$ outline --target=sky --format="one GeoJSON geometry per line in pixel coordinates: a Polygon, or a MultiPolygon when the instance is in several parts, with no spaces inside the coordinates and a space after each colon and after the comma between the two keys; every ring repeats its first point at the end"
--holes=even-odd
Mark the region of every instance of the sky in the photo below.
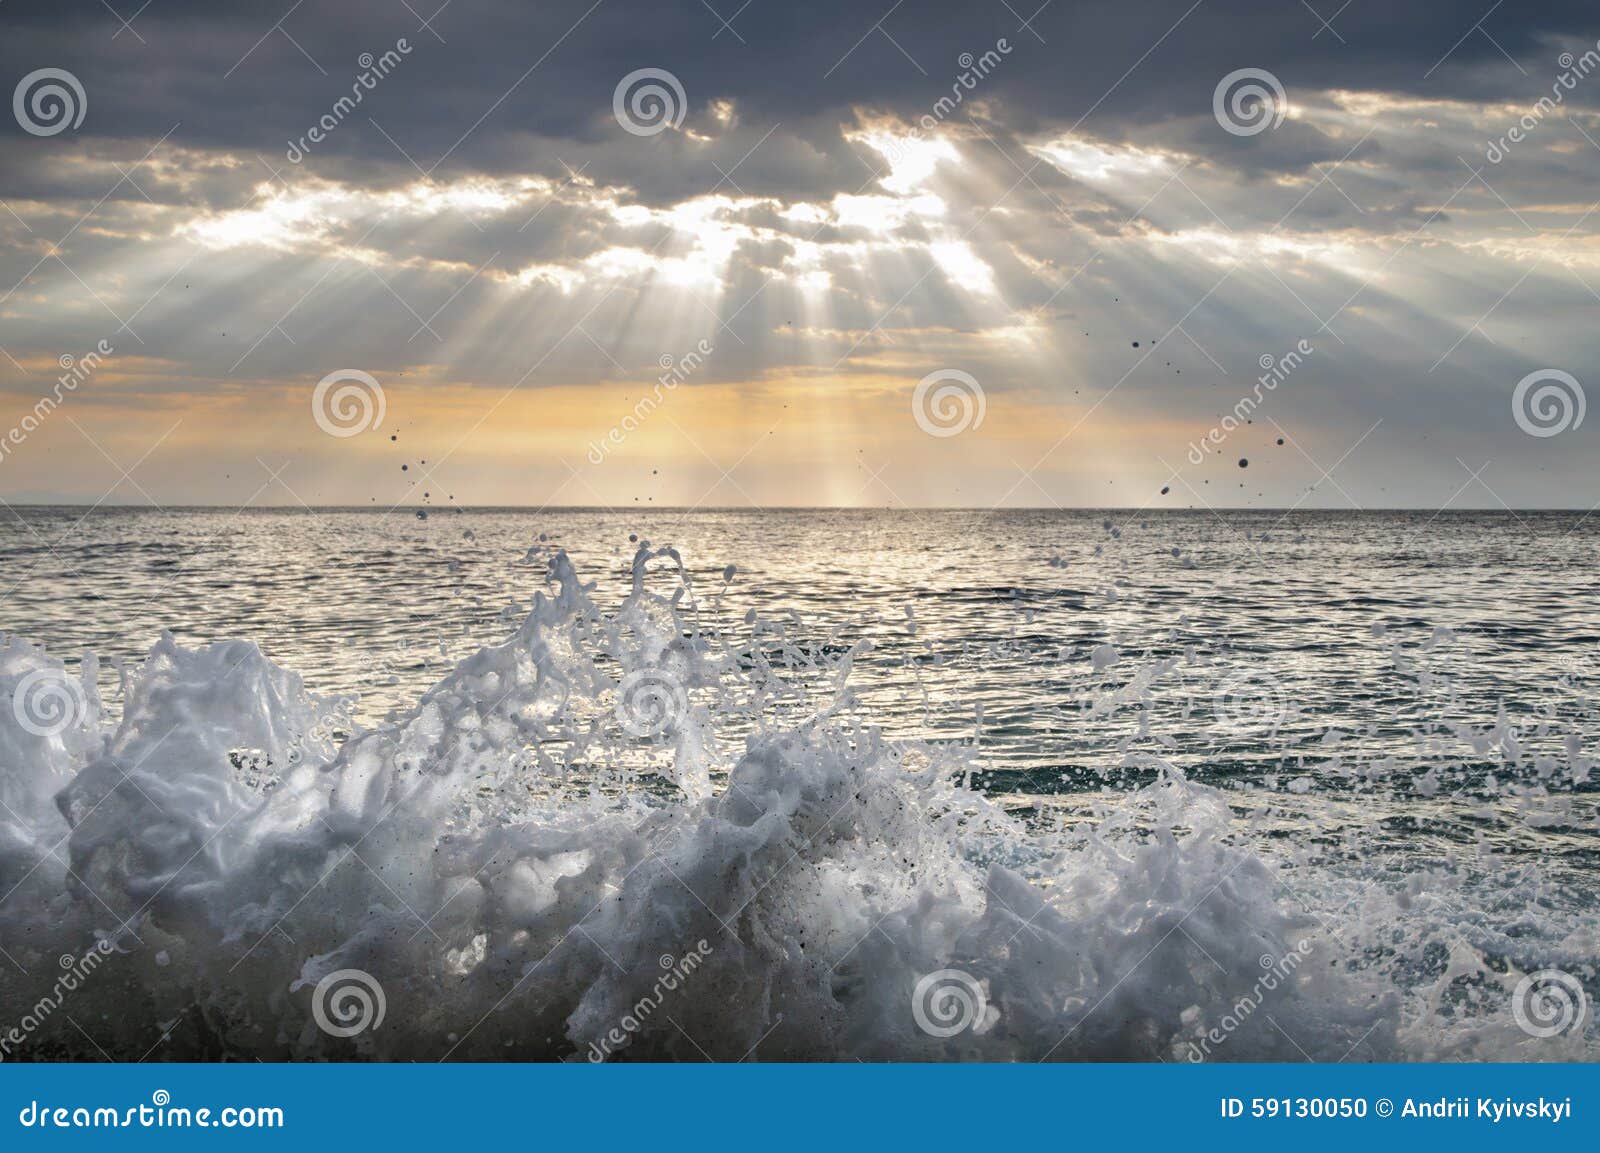
{"type": "Polygon", "coordinates": [[[262,0],[0,0],[0,251],[0,498],[10,504],[802,506],[1594,508],[1600,501],[1600,415],[1583,419],[1600,349],[1600,11],[1577,1],[1178,0],[1137,3],[1001,0],[780,3],[776,0],[262,0]]]}

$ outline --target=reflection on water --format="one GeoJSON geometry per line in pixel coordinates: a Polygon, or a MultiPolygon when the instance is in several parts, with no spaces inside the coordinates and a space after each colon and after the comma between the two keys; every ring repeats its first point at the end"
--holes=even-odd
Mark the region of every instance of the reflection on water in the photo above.
{"type": "MultiPolygon", "coordinates": [[[[1197,988],[1223,1006],[1252,971],[1260,931],[1280,949],[1311,928],[1340,969],[1374,989],[1306,1014],[1340,1052],[1384,1021],[1371,1054],[1501,1053],[1520,1043],[1500,987],[1528,966],[1555,965],[1592,979],[1596,945],[1596,748],[1600,670],[1595,521],[1573,515],[858,512],[450,512],[420,518],[365,512],[95,512],[24,510],[3,531],[6,629],[58,652],[96,651],[107,704],[117,707],[116,661],[139,661],[163,628],[187,646],[247,637],[316,693],[343,698],[341,779],[367,781],[372,757],[401,775],[451,762],[433,753],[442,723],[474,735],[508,720],[498,686],[534,671],[468,671],[449,683],[439,721],[414,707],[463,657],[516,633],[557,552],[567,550],[598,607],[549,617],[550,667],[582,652],[603,686],[557,707],[534,755],[562,778],[523,780],[516,724],[495,731],[493,803],[465,814],[490,829],[481,866],[458,855],[457,813],[389,845],[387,886],[436,884],[500,864],[497,844],[531,855],[504,875],[545,917],[583,912],[542,905],[583,862],[621,851],[613,885],[627,888],[635,828],[594,829],[582,806],[540,811],[546,785],[565,789],[611,710],[618,655],[592,632],[627,596],[638,537],[682,550],[692,578],[655,623],[714,654],[721,673],[693,686],[721,748],[707,747],[716,822],[685,812],[674,859],[731,883],[729,911],[740,912],[799,857],[792,889],[772,888],[773,913],[828,890],[797,923],[794,940],[851,946],[874,916],[845,931],[838,920],[939,872],[981,917],[982,961],[1026,984],[1017,935],[1051,924],[1049,989],[1027,1014],[1009,1004],[1009,1029],[1036,1014],[1040,1035],[996,1034],[974,1053],[1051,1054],[1063,987],[1118,991],[1120,969],[1159,952],[1157,1023],[1068,1047],[1083,1055],[1179,1053],[1197,988]],[[970,783],[1025,819],[1026,837],[945,829],[945,848],[921,860],[897,854],[928,849],[896,772],[928,763],[923,739],[953,750],[970,783]],[[817,829],[798,845],[774,836],[769,873],[736,868],[722,846],[788,793],[788,775],[817,829]],[[810,725],[829,702],[911,752],[903,762],[872,757],[881,792],[840,790],[825,749],[877,747],[855,721],[810,725]],[[789,769],[740,758],[739,737],[759,722],[804,734],[789,769]],[[1087,970],[1067,944],[1088,933],[1108,952],[1087,970]],[[1018,870],[1032,885],[998,895],[990,863],[1018,870]],[[829,840],[838,813],[852,812],[851,858],[829,840]],[[359,737],[394,716],[408,737],[359,737]],[[1016,910],[1047,897],[1060,923],[1016,910]],[[1172,765],[1194,782],[1147,788],[1172,765]],[[841,869],[872,878],[834,890],[841,869]]],[[[350,834],[328,820],[353,798],[304,776],[250,836],[269,846],[286,813],[330,811],[307,829],[333,854],[350,834]]],[[[593,769],[662,772],[660,799],[672,803],[662,742],[593,741],[593,769]]],[[[205,810],[182,837],[151,831],[140,854],[116,853],[117,869],[224,834],[232,820],[205,810]]],[[[465,1002],[501,993],[467,929],[445,958],[488,984],[465,1002]]],[[[943,913],[894,925],[897,965],[918,966],[915,943],[943,913]]],[[[171,657],[173,676],[233,677],[217,653],[171,657]]],[[[250,759],[223,786],[269,792],[281,767],[250,759]]],[[[364,890],[349,895],[333,943],[373,908],[364,890]]],[[[161,730],[145,725],[152,773],[173,752],[161,730]]],[[[962,821],[979,813],[969,792],[940,799],[962,821]]],[[[53,834],[43,785],[34,791],[43,845],[53,834]]],[[[501,943],[521,961],[538,959],[524,932],[501,943]]],[[[183,705],[184,728],[203,744],[206,715],[183,705]]],[[[147,813],[118,814],[117,837],[145,828],[147,813]]],[[[786,975],[793,955],[786,944],[763,963],[786,975]]],[[[1237,1055],[1277,1053],[1266,1031],[1237,1055]]],[[[215,716],[250,715],[249,701],[233,696],[215,716]]],[[[595,976],[582,966],[568,973],[576,997],[595,976]]],[[[274,964],[299,965],[306,948],[290,943],[274,964]]],[[[175,700],[204,699],[205,684],[184,682],[175,700]]],[[[78,831],[73,853],[92,861],[93,837],[78,831]]],[[[93,768],[66,792],[95,797],[93,778],[93,768]]],[[[893,1005],[897,985],[858,978],[893,1005]]],[[[547,707],[537,676],[519,690],[547,707]]],[[[49,872],[21,853],[19,876],[49,872]]],[[[278,683],[251,664],[246,684],[278,683]]],[[[192,770],[216,783],[207,753],[192,770]]]]}
{"type": "MultiPolygon", "coordinates": [[[[403,513],[268,511],[23,510],[0,524],[0,559],[7,577],[0,626],[66,657],[140,658],[163,629],[187,645],[233,636],[255,639],[275,663],[300,671],[313,691],[359,697],[355,715],[369,724],[419,695],[459,658],[515,629],[541,582],[544,561],[526,554],[536,544],[565,548],[604,601],[622,595],[635,535],[682,550],[711,623],[733,628],[751,611],[778,625],[765,640],[808,648],[872,640],[875,651],[857,664],[853,682],[892,735],[978,740],[996,786],[1048,793],[1086,788],[1136,749],[1221,776],[1245,771],[1300,792],[1328,773],[1353,781],[1375,772],[1416,776],[1423,794],[1445,782],[1420,777],[1515,756],[1565,759],[1568,738],[1592,751],[1600,686],[1600,519],[1568,514],[1442,514],[753,511],[629,514],[590,511],[403,513]],[[738,570],[724,593],[723,569],[738,570]]],[[[803,687],[808,673],[799,657],[786,674],[803,687]]]]}

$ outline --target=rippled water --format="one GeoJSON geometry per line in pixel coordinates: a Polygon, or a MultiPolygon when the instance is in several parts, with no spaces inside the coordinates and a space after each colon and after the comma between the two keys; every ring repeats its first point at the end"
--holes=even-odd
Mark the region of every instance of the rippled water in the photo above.
{"type": "Polygon", "coordinates": [[[1183,764],[1219,772],[1288,772],[1304,758],[1366,765],[1391,756],[1408,773],[1448,759],[1448,725],[1491,726],[1502,708],[1531,750],[1558,752],[1570,732],[1589,750],[1600,733],[1593,706],[1600,683],[1600,519],[1573,514],[977,512],[729,511],[639,513],[484,511],[414,515],[334,511],[23,510],[0,522],[3,629],[69,658],[91,649],[104,658],[139,658],[165,629],[186,645],[233,637],[254,639],[277,664],[300,671],[313,691],[359,697],[356,715],[370,723],[419,695],[460,657],[509,633],[526,612],[544,570],[525,556],[540,541],[565,549],[602,594],[621,595],[637,537],[679,548],[702,590],[720,590],[726,564],[738,570],[716,610],[730,624],[751,611],[786,621],[790,640],[822,646],[872,638],[878,649],[856,672],[879,720],[894,731],[979,740],[990,765],[1046,790],[1106,768],[1142,742],[1183,764]],[[1137,670],[1175,656],[1179,667],[1128,688],[1137,670]],[[1120,659],[1097,670],[1093,651],[1110,643],[1120,659]],[[1227,720],[1275,720],[1276,740],[1250,739],[1274,727],[1227,720]]]}
{"type": "MultiPolygon", "coordinates": [[[[517,632],[557,550],[565,551],[601,606],[624,599],[639,540],[678,548],[691,574],[677,608],[704,636],[748,646],[739,659],[769,720],[802,722],[839,688],[841,655],[865,640],[848,671],[854,706],[892,742],[928,741],[960,750],[973,785],[1045,835],[1110,820],[1168,767],[1228,798],[1236,839],[1272,859],[1298,913],[1338,935],[1349,968],[1382,967],[1386,987],[1404,991],[1415,1042],[1400,1055],[1448,1052],[1431,1017],[1504,1021],[1503,1006],[1482,992],[1493,975],[1556,964],[1595,984],[1600,833],[1593,765],[1600,739],[1600,519],[1573,514],[1180,512],[578,511],[434,511],[428,518],[363,511],[25,510],[0,523],[1,627],[68,660],[95,651],[107,704],[117,700],[116,660],[138,662],[165,629],[183,646],[247,637],[315,694],[346,697],[334,743],[406,714],[461,659],[517,632]],[[1478,968],[1456,969],[1469,942],[1478,968]]],[[[727,716],[723,735],[754,731],[748,718],[727,716]]],[[[1145,1052],[1120,1041],[1107,1054],[1145,1052]]]]}

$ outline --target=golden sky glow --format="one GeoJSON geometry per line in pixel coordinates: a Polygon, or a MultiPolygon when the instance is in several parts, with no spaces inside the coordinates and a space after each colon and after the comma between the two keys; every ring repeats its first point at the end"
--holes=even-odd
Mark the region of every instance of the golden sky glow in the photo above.
{"type": "Polygon", "coordinates": [[[1541,459],[1516,475],[1520,502],[1568,500],[1581,455],[1573,442],[1532,445],[1506,417],[1511,386],[1536,365],[1580,363],[1587,332],[1569,323],[1600,286],[1600,255],[1583,189],[1536,173],[1587,165],[1582,138],[1552,122],[1518,169],[1463,162],[1518,106],[1334,89],[1296,93],[1281,124],[1237,160],[1220,159],[1234,141],[1207,116],[1132,140],[1046,122],[1009,126],[1005,103],[982,96],[936,124],[857,106],[833,131],[836,158],[749,117],[738,99],[719,95],[681,126],[644,141],[610,130],[591,148],[530,155],[524,171],[429,173],[397,163],[379,176],[341,163],[292,165],[194,143],[71,141],[40,157],[41,181],[87,189],[117,181],[116,198],[17,196],[0,228],[15,285],[0,301],[0,389],[13,429],[30,417],[63,363],[108,340],[116,350],[0,459],[0,493],[6,500],[159,503],[461,504],[1112,505],[1346,503],[1322,481],[1325,465],[1353,449],[1383,464],[1349,480],[1371,504],[1442,501],[1459,487],[1462,458],[1541,459]],[[351,437],[328,435],[312,410],[319,379],[357,370],[379,383],[384,418],[351,437]],[[1260,372],[1304,340],[1317,349],[1203,468],[1185,463],[1189,447],[1254,392],[1260,372]],[[915,409],[921,381],[954,379],[982,395],[966,428],[940,436],[915,409]],[[136,195],[115,175],[138,170],[136,195]]]}

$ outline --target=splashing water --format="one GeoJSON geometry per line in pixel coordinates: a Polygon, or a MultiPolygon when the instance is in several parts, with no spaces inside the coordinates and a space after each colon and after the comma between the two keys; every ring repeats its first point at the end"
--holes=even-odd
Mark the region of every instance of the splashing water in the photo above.
{"type": "MultiPolygon", "coordinates": [[[[1079,794],[1076,805],[1009,813],[977,787],[985,768],[975,742],[890,739],[850,682],[872,643],[801,645],[785,623],[754,616],[730,630],[700,597],[676,550],[639,546],[630,591],[607,610],[561,551],[535,551],[549,575],[515,635],[475,653],[386,724],[361,728],[347,699],[318,697],[244,640],[186,649],[167,636],[122,676],[118,716],[103,703],[92,658],[78,674],[19,640],[0,651],[0,746],[0,1006],[27,1035],[6,1059],[93,1055],[137,1058],[628,1059],[1596,1059],[1594,1031],[1562,1017],[1554,988],[1577,1013],[1595,977],[1596,921],[1535,866],[1509,878],[1489,851],[1415,859],[1362,851],[1356,799],[1289,792],[1266,804],[1142,751],[1124,758],[1138,785],[1079,794]],[[42,989],[99,941],[111,953],[58,998],[84,1036],[37,1012],[42,989]],[[1315,837],[1284,835],[1289,801],[1315,837]],[[1534,972],[1554,969],[1573,983],[1530,985],[1534,972]]],[[[1090,653],[1091,713],[1138,703],[1190,662],[1178,655],[1141,662],[1108,646],[1090,653]]],[[[1259,686],[1231,682],[1218,711],[1246,727],[1283,711],[1259,686]]],[[[1504,743],[1503,726],[1466,737],[1504,743]]]]}

